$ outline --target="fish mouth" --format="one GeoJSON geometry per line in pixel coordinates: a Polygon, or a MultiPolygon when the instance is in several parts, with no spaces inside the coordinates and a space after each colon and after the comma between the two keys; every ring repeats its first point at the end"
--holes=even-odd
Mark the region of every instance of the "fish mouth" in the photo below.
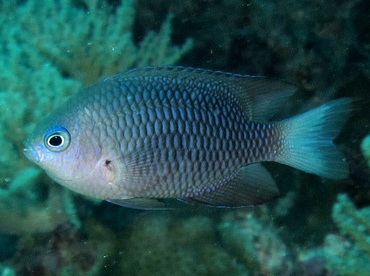
{"type": "Polygon", "coordinates": [[[28,159],[33,162],[39,163],[40,162],[40,158],[36,150],[30,145],[28,141],[26,141],[23,143],[25,147],[23,150],[23,152],[28,159]]]}

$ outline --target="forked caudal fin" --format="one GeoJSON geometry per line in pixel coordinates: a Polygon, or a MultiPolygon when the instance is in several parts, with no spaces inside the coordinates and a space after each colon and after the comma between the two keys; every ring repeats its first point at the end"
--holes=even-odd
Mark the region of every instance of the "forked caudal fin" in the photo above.
{"type": "Polygon", "coordinates": [[[282,130],[281,142],[283,146],[281,152],[274,161],[288,165],[303,171],[334,179],[347,178],[349,171],[348,166],[343,155],[339,151],[333,143],[333,139],[337,136],[350,114],[352,100],[348,98],[343,98],[335,100],[292,118],[283,121],[279,123],[282,130]]]}

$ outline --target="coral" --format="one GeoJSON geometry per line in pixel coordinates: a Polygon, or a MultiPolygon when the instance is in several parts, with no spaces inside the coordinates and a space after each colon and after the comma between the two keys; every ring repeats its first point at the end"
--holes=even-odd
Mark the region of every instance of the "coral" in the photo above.
{"type": "Polygon", "coordinates": [[[166,20],[158,33],[151,32],[136,46],[134,42],[132,32],[135,15],[134,0],[129,0],[114,9],[104,0],[93,0],[83,1],[83,8],[77,8],[71,0],[55,1],[43,1],[28,1],[26,5],[20,9],[20,13],[24,15],[22,19],[23,32],[22,39],[27,41],[56,66],[60,72],[68,74],[71,78],[79,80],[86,84],[94,82],[101,76],[108,76],[119,71],[132,67],[138,67],[156,64],[173,64],[186,52],[190,49],[192,42],[188,39],[183,46],[172,46],[170,38],[171,30],[171,14],[166,20]],[[32,15],[39,14],[38,18],[32,15]],[[63,11],[58,14],[58,10],[63,11]]]}
{"type": "Polygon", "coordinates": [[[297,260],[298,258],[298,264],[296,269],[298,273],[296,274],[299,275],[309,276],[324,275],[329,275],[327,276],[333,275],[328,273],[328,269],[326,268],[326,264],[324,254],[324,252],[322,248],[313,248],[315,249],[302,250],[300,251],[297,260]]]}
{"type": "Polygon", "coordinates": [[[40,186],[45,187],[47,182],[42,180],[42,176],[40,170],[30,167],[19,172],[16,178],[12,181],[7,189],[0,189],[0,233],[19,234],[48,232],[54,230],[57,226],[66,221],[70,216],[66,209],[67,204],[64,204],[63,194],[61,188],[54,185],[47,189],[44,195],[40,186]],[[26,182],[27,184],[27,189],[24,188],[26,182]]]}
{"type": "Polygon", "coordinates": [[[88,222],[84,231],[78,230],[68,223],[60,226],[55,230],[47,234],[37,235],[26,235],[21,238],[18,243],[18,251],[10,261],[17,272],[17,275],[102,275],[101,271],[106,264],[106,257],[115,254],[116,249],[115,244],[116,244],[115,237],[109,228],[103,226],[95,222],[88,222]]]}
{"type": "Polygon", "coordinates": [[[0,276],[15,276],[16,274],[15,272],[11,267],[3,265],[0,264],[0,276]]]}
{"type": "Polygon", "coordinates": [[[362,0],[348,1],[292,1],[253,0],[246,4],[244,0],[214,1],[195,1],[187,0],[178,5],[169,0],[139,0],[140,10],[138,15],[142,22],[143,28],[149,28],[155,24],[158,14],[162,14],[169,9],[175,13],[178,17],[187,19],[176,23],[183,32],[196,38],[195,50],[187,58],[198,66],[210,66],[254,74],[272,75],[281,77],[301,85],[308,93],[317,94],[316,102],[325,102],[336,94],[343,82],[348,81],[347,61],[351,53],[351,48],[358,45],[357,33],[351,21],[354,16],[359,22],[359,26],[365,30],[363,21],[358,19],[356,6],[362,0]],[[333,12],[326,13],[322,10],[329,10],[333,12]]]}
{"type": "MultiPolygon", "coordinates": [[[[9,184],[17,178],[17,174],[29,165],[22,152],[24,139],[35,124],[64,101],[68,96],[101,77],[136,66],[174,63],[192,47],[192,41],[187,39],[183,45],[175,46],[171,45],[171,21],[173,16],[169,15],[158,32],[149,32],[137,45],[132,32],[135,12],[133,0],[119,2],[114,6],[103,0],[74,1],[70,0],[30,0],[24,1],[12,0],[0,2],[0,68],[0,143],[2,150],[0,158],[0,187],[7,188],[9,184]]],[[[23,189],[28,189],[33,179],[23,178],[23,189]]],[[[24,205],[34,202],[24,197],[24,205]]]]}
{"type": "Polygon", "coordinates": [[[333,219],[339,228],[340,230],[340,234],[329,234],[325,240],[324,251],[328,267],[333,271],[337,272],[341,275],[368,275],[370,268],[370,223],[369,219],[370,215],[370,206],[362,209],[357,209],[346,194],[340,194],[333,208],[333,219]]]}
{"type": "Polygon", "coordinates": [[[217,237],[214,224],[209,217],[199,215],[188,218],[176,218],[170,214],[160,213],[147,213],[146,216],[142,216],[132,223],[122,238],[123,241],[121,265],[121,274],[138,275],[248,275],[248,271],[231,255],[217,243],[217,237]]]}
{"type": "Polygon", "coordinates": [[[241,212],[231,212],[224,217],[218,228],[222,241],[228,249],[236,255],[238,259],[251,271],[256,275],[292,275],[293,265],[290,250],[281,238],[278,230],[271,222],[267,223],[262,219],[257,217],[253,212],[239,211],[241,212]]]}
{"type": "Polygon", "coordinates": [[[363,155],[367,161],[369,168],[370,166],[370,134],[366,136],[363,140],[361,144],[361,148],[363,155]]]}

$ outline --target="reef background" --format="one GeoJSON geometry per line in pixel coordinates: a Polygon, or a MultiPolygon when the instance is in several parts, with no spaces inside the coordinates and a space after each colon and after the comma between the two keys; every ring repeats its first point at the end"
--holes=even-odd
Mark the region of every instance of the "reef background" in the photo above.
{"type": "Polygon", "coordinates": [[[360,151],[360,143],[370,132],[370,3],[365,0],[310,1],[236,0],[183,1],[155,0],[122,1],[24,0],[0,1],[0,108],[0,143],[2,150],[0,164],[0,275],[226,275],[356,275],[370,275],[370,174],[367,161],[360,151]],[[173,64],[280,78],[296,84],[299,90],[279,116],[284,118],[339,97],[352,97],[356,99],[353,115],[336,141],[350,163],[350,178],[339,181],[327,180],[276,164],[266,164],[281,190],[282,197],[274,202],[259,207],[240,209],[214,209],[201,207],[180,211],[141,211],[128,209],[104,202],[97,202],[67,191],[52,181],[41,171],[28,162],[22,155],[22,141],[36,123],[73,93],[103,77],[135,66],[173,64]]]}

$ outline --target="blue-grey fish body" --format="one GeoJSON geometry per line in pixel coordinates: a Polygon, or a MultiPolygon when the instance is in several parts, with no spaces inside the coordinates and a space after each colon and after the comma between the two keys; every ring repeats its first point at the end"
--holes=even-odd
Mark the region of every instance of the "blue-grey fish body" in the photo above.
{"type": "Polygon", "coordinates": [[[26,156],[41,167],[57,182],[79,193],[137,208],[154,208],[162,206],[155,199],[177,198],[187,202],[197,202],[212,206],[238,207],[266,202],[278,196],[278,190],[271,176],[258,162],[265,161],[274,161],[286,164],[308,172],[331,178],[344,178],[348,173],[347,165],[332,142],[349,115],[351,99],[339,99],[295,117],[278,122],[270,122],[271,118],[294,92],[294,87],[282,81],[181,67],[160,67],[134,70],[108,78],[70,98],[65,104],[39,124],[26,141],[26,156]]]}

